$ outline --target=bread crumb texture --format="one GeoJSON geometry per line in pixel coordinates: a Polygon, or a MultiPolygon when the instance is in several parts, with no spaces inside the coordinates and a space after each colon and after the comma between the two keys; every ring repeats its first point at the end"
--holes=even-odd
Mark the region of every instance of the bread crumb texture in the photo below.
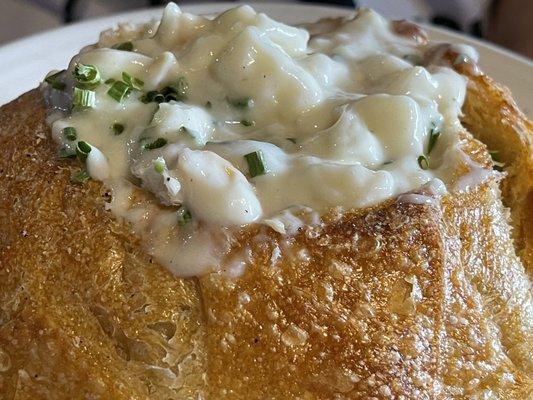
{"type": "MultiPolygon", "coordinates": [[[[254,226],[241,232],[220,271],[197,279],[177,279],[148,257],[128,225],[116,220],[104,209],[110,195],[95,181],[80,185],[70,183],[70,175],[80,167],[75,160],[58,160],[44,117],[44,109],[37,92],[30,92],[0,110],[0,399],[530,399],[533,392],[533,307],[531,285],[523,265],[531,265],[530,236],[519,237],[516,254],[510,224],[526,229],[512,207],[527,208],[527,200],[512,200],[512,190],[504,180],[504,199],[511,207],[511,219],[495,177],[462,194],[453,194],[431,204],[407,204],[390,201],[373,208],[346,213],[333,210],[323,217],[323,227],[302,229],[295,237],[286,238],[265,227],[254,226]],[[242,277],[233,279],[224,266],[237,262],[246,263],[242,277]]],[[[470,138],[468,148],[474,159],[486,153],[486,146],[470,138]]],[[[472,116],[467,111],[464,121],[475,121],[472,116]]]]}

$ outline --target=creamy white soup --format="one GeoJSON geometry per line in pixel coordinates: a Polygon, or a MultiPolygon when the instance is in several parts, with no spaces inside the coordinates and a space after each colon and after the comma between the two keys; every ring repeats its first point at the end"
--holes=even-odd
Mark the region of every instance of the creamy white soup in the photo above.
{"type": "MultiPolygon", "coordinates": [[[[173,2],[167,6],[161,20],[139,26],[127,24],[102,34],[99,43],[85,48],[73,58],[67,70],[49,75],[44,85],[51,110],[49,120],[62,156],[78,156],[87,170],[73,179],[82,180],[86,177],[102,181],[112,194],[110,211],[132,223],[151,254],[178,276],[196,276],[215,269],[231,244],[231,231],[252,223],[263,224],[287,236],[301,220],[308,224],[332,207],[358,208],[372,205],[427,185],[444,194],[455,164],[462,156],[458,147],[459,117],[465,95],[466,79],[451,68],[435,63],[422,63],[430,48],[414,25],[389,21],[372,11],[363,8],[351,19],[326,21],[306,28],[285,25],[244,5],[212,18],[184,13],[173,2]],[[138,200],[134,193],[139,188],[154,195],[151,200],[138,200]]],[[[462,58],[476,59],[473,49],[460,49],[462,58]]]]}

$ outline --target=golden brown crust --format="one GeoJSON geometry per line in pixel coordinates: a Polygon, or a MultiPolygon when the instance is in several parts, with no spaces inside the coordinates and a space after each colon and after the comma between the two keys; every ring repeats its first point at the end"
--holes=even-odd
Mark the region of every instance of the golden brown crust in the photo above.
{"type": "Polygon", "coordinates": [[[82,186],[70,184],[70,175],[80,167],[74,162],[59,161],[44,120],[44,110],[37,90],[2,108],[0,120],[0,217],[0,391],[2,399],[98,398],[121,399],[146,398],[151,391],[158,393],[156,398],[193,397],[201,385],[204,359],[202,347],[203,324],[195,282],[175,279],[164,269],[151,263],[148,257],[142,252],[128,227],[116,221],[104,210],[105,198],[100,184],[93,182],[82,186]],[[179,369],[179,378],[173,378],[179,369]]]}
{"type": "Polygon", "coordinates": [[[346,215],[330,222],[323,231],[304,231],[292,242],[284,244],[282,239],[270,240],[259,248],[255,244],[256,234],[242,241],[242,246],[253,249],[253,263],[241,279],[233,282],[214,274],[202,280],[202,293],[207,313],[207,353],[215,355],[208,364],[209,388],[216,388],[213,398],[260,398],[266,386],[273,398],[331,398],[336,392],[350,398],[403,396],[407,398],[470,397],[489,389],[501,399],[523,398],[532,385],[527,373],[531,373],[531,301],[527,278],[510,242],[496,183],[492,181],[473,192],[446,200],[439,206],[394,203],[368,211],[346,215]],[[500,242],[497,254],[486,250],[500,242]]]}
{"type": "MultiPolygon", "coordinates": [[[[161,267],[150,263],[128,226],[115,220],[104,210],[105,198],[100,185],[94,181],[80,187],[69,182],[70,174],[78,168],[76,162],[56,160],[39,98],[35,91],[0,109],[0,362],[0,393],[7,399],[101,398],[106,399],[168,399],[195,398],[202,390],[208,398],[402,398],[471,398],[491,395],[501,399],[527,399],[533,392],[533,314],[530,284],[511,241],[506,209],[501,205],[498,183],[494,178],[467,193],[456,194],[432,205],[403,204],[391,201],[374,208],[346,214],[329,213],[323,228],[307,229],[287,241],[268,229],[256,227],[245,233],[229,258],[248,250],[253,254],[242,278],[233,281],[217,273],[195,280],[175,279],[161,267]]],[[[465,110],[466,123],[489,118],[480,111],[473,115],[477,99],[486,95],[491,82],[482,79],[470,91],[465,110]]],[[[514,195],[528,190],[504,182],[504,195],[510,207],[525,207],[527,199],[514,195]]],[[[507,154],[511,177],[517,183],[531,161],[531,152],[527,162],[515,166],[507,154]]],[[[475,159],[487,158],[483,145],[470,139],[468,149],[475,159]]],[[[491,125],[487,122],[475,122],[487,127],[475,133],[484,141],[491,125]]],[[[517,244],[528,250],[531,236],[517,244]]],[[[522,213],[512,221],[523,228],[522,213]]],[[[527,251],[521,254],[526,264],[530,261],[527,251]]],[[[513,135],[512,129],[498,133],[513,135]]]]}
{"type": "Polygon", "coordinates": [[[474,137],[486,144],[489,149],[498,151],[505,166],[505,170],[508,175],[502,184],[502,188],[504,204],[510,209],[514,231],[513,238],[517,249],[529,273],[533,275],[533,123],[523,114],[514,101],[508,89],[498,84],[485,75],[473,75],[469,74],[468,93],[463,109],[463,123],[474,137]]]}

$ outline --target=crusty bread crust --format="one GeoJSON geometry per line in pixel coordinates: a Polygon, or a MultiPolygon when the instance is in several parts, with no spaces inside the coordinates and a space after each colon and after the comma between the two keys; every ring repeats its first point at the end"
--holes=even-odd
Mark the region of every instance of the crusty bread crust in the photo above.
{"type": "Polygon", "coordinates": [[[175,279],[165,269],[152,263],[149,257],[142,252],[130,228],[114,219],[105,209],[106,194],[98,182],[89,182],[83,186],[70,183],[70,175],[81,167],[74,161],[57,160],[56,149],[45,121],[45,113],[40,94],[36,89],[2,108],[0,121],[0,347],[0,399],[76,399],[80,398],[131,399],[147,398],[153,383],[158,385],[155,398],[192,398],[201,384],[204,363],[202,343],[204,325],[196,281],[175,279]],[[180,377],[173,380],[172,375],[178,372],[164,369],[166,362],[179,365],[180,377]]]}
{"type": "MultiPolygon", "coordinates": [[[[6,399],[187,399],[204,392],[206,398],[251,399],[407,398],[412,399],[473,398],[491,394],[498,399],[527,399],[533,394],[533,307],[530,282],[512,244],[507,208],[503,208],[497,176],[465,193],[449,195],[433,204],[407,204],[395,201],[345,214],[331,210],[323,227],[305,229],[289,240],[262,226],[243,231],[227,261],[246,250],[252,253],[243,277],[234,281],[217,273],[193,280],[176,279],[142,252],[129,226],[113,219],[105,209],[106,194],[97,181],[75,186],[68,181],[78,162],[57,160],[39,94],[34,90],[0,110],[0,394],[6,399]]],[[[510,172],[503,185],[504,199],[510,207],[516,232],[526,228],[529,216],[525,211],[531,191],[531,146],[518,162],[506,151],[509,141],[489,141],[491,133],[510,137],[516,152],[531,141],[531,132],[516,132],[517,126],[532,127],[513,107],[506,111],[507,122],[488,122],[502,99],[489,93],[503,93],[486,78],[472,78],[465,110],[465,124],[492,149],[501,150],[510,172]]],[[[531,235],[515,241],[524,263],[531,266],[531,235]]],[[[474,159],[487,161],[485,145],[468,138],[467,149],[474,159]]]]}
{"type": "Polygon", "coordinates": [[[515,245],[530,275],[533,275],[533,124],[516,105],[508,89],[498,84],[485,75],[475,75],[469,74],[468,93],[463,109],[464,116],[462,120],[466,128],[472,133],[474,137],[485,143],[490,150],[497,150],[505,164],[505,170],[507,174],[501,185],[504,204],[510,209],[511,213],[515,245]]]}

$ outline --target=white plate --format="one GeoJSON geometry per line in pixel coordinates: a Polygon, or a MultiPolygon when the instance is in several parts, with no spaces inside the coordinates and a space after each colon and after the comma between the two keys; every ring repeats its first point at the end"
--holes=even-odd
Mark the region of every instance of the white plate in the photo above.
{"type": "MultiPolygon", "coordinates": [[[[160,17],[162,9],[149,9],[115,15],[75,24],[25,38],[4,46],[0,48],[0,104],[4,104],[38,85],[49,70],[65,68],[70,59],[82,46],[96,42],[100,31],[115,26],[119,22],[140,22],[160,17]]],[[[425,27],[433,40],[473,45],[479,51],[481,68],[490,76],[509,87],[523,110],[531,116],[533,112],[533,62],[525,58],[490,44],[439,28],[425,27]]],[[[256,3],[253,8],[286,23],[293,24],[316,20],[323,17],[345,15],[351,13],[349,9],[323,6],[274,3],[256,3]]],[[[236,3],[206,3],[194,5],[187,5],[182,7],[186,12],[209,14],[219,12],[236,5],[236,3]]]]}

